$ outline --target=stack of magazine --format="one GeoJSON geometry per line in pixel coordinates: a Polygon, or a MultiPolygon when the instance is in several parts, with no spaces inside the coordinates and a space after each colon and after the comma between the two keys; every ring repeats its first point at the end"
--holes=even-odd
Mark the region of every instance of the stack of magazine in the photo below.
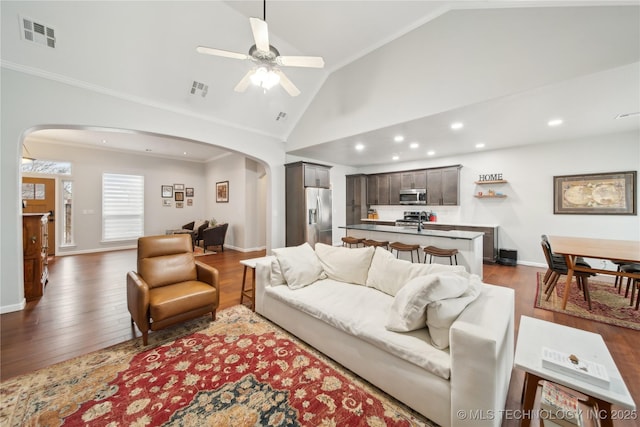
{"type": "Polygon", "coordinates": [[[557,426],[568,427],[582,426],[582,419],[581,412],[578,405],[578,397],[567,390],[551,382],[545,381],[543,383],[540,405],[540,416],[544,421],[545,427],[553,427],[557,426]]]}
{"type": "Polygon", "coordinates": [[[605,367],[601,364],[589,360],[585,360],[575,355],[561,352],[549,348],[543,347],[542,352],[542,366],[555,371],[603,388],[608,389],[610,384],[610,380],[605,367]]]}

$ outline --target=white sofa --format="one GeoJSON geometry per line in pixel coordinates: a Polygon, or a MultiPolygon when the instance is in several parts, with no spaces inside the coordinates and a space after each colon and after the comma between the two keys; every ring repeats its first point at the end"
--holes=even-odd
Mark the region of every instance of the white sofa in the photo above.
{"type": "MultiPolygon", "coordinates": [[[[316,245],[316,251],[306,244],[301,247],[274,249],[275,257],[258,262],[256,266],[256,311],[431,420],[443,426],[482,425],[501,426],[513,363],[514,333],[514,293],[511,289],[478,283],[476,287],[476,299],[468,304],[444,332],[438,332],[450,346],[445,349],[436,348],[430,334],[430,328],[435,336],[436,327],[429,328],[424,324],[409,332],[394,332],[387,329],[402,293],[407,296],[410,285],[440,276],[442,282],[476,278],[460,271],[463,267],[417,264],[395,259],[382,248],[352,249],[316,245]]],[[[468,290],[458,298],[449,298],[448,302],[462,301],[468,290]]],[[[437,288],[446,293],[451,291],[449,285],[437,288]]],[[[428,321],[431,313],[426,306],[420,314],[429,314],[428,321]]]]}

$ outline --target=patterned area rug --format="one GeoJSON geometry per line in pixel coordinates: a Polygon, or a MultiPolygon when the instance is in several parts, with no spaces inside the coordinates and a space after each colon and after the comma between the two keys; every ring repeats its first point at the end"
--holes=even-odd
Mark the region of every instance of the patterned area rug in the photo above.
{"type": "Polygon", "coordinates": [[[143,347],[139,338],[3,382],[1,390],[0,426],[40,425],[165,426],[356,426],[436,426],[430,422],[243,306],[236,306],[219,312],[214,323],[202,318],[172,329],[151,333],[149,338],[150,346],[143,347]]]}
{"type": "Polygon", "coordinates": [[[542,281],[544,274],[538,273],[537,282],[537,292],[535,302],[535,307],[556,312],[563,313],[591,320],[632,329],[640,330],[640,311],[635,310],[635,306],[630,306],[630,298],[624,298],[624,289],[626,285],[626,280],[620,295],[613,284],[593,279],[588,279],[592,308],[588,310],[588,304],[584,299],[582,291],[578,290],[575,280],[572,281],[572,287],[565,311],[561,309],[566,279],[566,275],[560,278],[548,301],[545,301],[544,288],[542,281]]]}

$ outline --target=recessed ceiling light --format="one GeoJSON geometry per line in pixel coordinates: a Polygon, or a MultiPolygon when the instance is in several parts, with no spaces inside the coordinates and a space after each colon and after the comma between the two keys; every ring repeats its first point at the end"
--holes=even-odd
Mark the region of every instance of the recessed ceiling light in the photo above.
{"type": "Polygon", "coordinates": [[[561,119],[553,119],[549,121],[548,122],[548,126],[553,127],[561,125],[563,122],[563,120],[561,119]]]}
{"type": "Polygon", "coordinates": [[[485,146],[485,144],[483,143],[477,143],[475,146],[475,148],[484,148],[485,146]]]}
{"type": "Polygon", "coordinates": [[[361,151],[366,147],[361,143],[358,143],[355,147],[356,150],[361,151]]]}
{"type": "Polygon", "coordinates": [[[461,122],[456,122],[452,123],[451,126],[450,126],[452,130],[458,130],[464,127],[464,124],[461,122]]]}
{"type": "Polygon", "coordinates": [[[415,149],[419,147],[419,144],[416,142],[412,142],[414,143],[411,143],[409,147],[412,149],[415,149]]]}
{"type": "Polygon", "coordinates": [[[183,155],[187,155],[187,154],[186,150],[184,153],[183,151],[183,155]]]}
{"type": "Polygon", "coordinates": [[[396,161],[399,160],[399,156],[397,155],[393,155],[392,160],[396,161]]]}
{"type": "Polygon", "coordinates": [[[400,142],[404,141],[404,137],[402,135],[398,135],[394,137],[394,141],[396,142],[400,142]]]}
{"type": "Polygon", "coordinates": [[[429,156],[431,156],[435,155],[435,151],[431,150],[427,152],[428,157],[429,156]]]}
{"type": "Polygon", "coordinates": [[[104,144],[108,143],[107,142],[107,140],[106,139],[102,139],[101,143],[102,142],[104,144]]]}

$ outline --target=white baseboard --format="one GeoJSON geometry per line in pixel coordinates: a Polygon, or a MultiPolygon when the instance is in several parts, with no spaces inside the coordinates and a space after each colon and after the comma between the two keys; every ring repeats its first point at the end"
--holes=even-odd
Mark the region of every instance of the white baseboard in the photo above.
{"type": "Polygon", "coordinates": [[[2,314],[19,311],[23,310],[26,306],[26,299],[23,298],[21,302],[17,304],[15,304],[4,306],[0,306],[0,314],[2,314]]]}
{"type": "Polygon", "coordinates": [[[58,251],[54,256],[60,256],[77,255],[93,253],[106,252],[123,250],[130,249],[136,249],[138,245],[126,245],[128,246],[111,247],[105,248],[101,248],[82,250],[67,251],[63,252],[58,251]]]}
{"type": "Polygon", "coordinates": [[[225,244],[224,247],[226,249],[230,249],[242,252],[251,252],[255,251],[266,250],[266,246],[257,247],[251,248],[241,248],[230,245],[225,244]]]}
{"type": "Polygon", "coordinates": [[[527,261],[518,261],[517,264],[520,265],[535,267],[545,268],[549,267],[546,265],[548,264],[535,262],[527,261]]]}

